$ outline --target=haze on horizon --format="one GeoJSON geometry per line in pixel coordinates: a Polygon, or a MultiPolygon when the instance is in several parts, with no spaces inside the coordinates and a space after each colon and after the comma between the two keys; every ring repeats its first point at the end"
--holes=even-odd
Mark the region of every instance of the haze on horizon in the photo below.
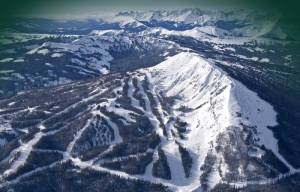
{"type": "Polygon", "coordinates": [[[39,17],[52,16],[58,17],[73,16],[78,17],[82,15],[94,15],[113,12],[133,10],[137,10],[144,11],[144,10],[171,9],[198,8],[202,9],[219,10],[249,9],[272,11],[285,14],[293,14],[293,0],[277,1],[276,2],[267,0],[225,0],[171,0],[111,0],[107,1],[101,0],[87,0],[83,1],[75,0],[62,0],[42,1],[32,0],[24,1],[12,0],[8,1],[4,0],[4,5],[0,11],[2,12],[2,16],[9,16],[22,15],[39,17]],[[6,10],[11,11],[5,15],[6,10]]]}

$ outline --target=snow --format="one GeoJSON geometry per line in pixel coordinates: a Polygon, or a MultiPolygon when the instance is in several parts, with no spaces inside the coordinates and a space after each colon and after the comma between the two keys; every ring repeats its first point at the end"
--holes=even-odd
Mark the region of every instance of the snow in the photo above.
{"type": "Polygon", "coordinates": [[[28,55],[36,54],[37,52],[37,54],[46,55],[50,53],[51,52],[47,49],[42,47],[45,46],[45,43],[41,46],[36,47],[36,45],[31,46],[33,47],[35,47],[26,53],[28,55]]]}
{"type": "Polygon", "coordinates": [[[36,53],[38,49],[38,47],[36,48],[34,48],[29,51],[25,54],[30,55],[31,55],[36,53]]]}
{"type": "Polygon", "coordinates": [[[13,73],[15,71],[13,70],[0,70],[0,74],[2,74],[13,73]]]}
{"type": "Polygon", "coordinates": [[[264,151],[256,147],[257,148],[253,148],[253,149],[248,151],[248,155],[251,157],[262,158],[262,156],[266,153],[264,151]]]}
{"type": "Polygon", "coordinates": [[[290,61],[292,60],[292,55],[286,55],[284,58],[285,60],[290,61]]]}
{"type": "MultiPolygon", "coordinates": [[[[210,148],[210,143],[216,141],[216,137],[230,126],[240,126],[241,122],[251,126],[255,126],[258,132],[257,137],[259,140],[258,144],[265,147],[273,152],[279,160],[280,160],[292,170],[295,170],[284,158],[279,152],[278,147],[278,142],[271,130],[267,127],[277,125],[276,117],[276,113],[271,105],[257,96],[257,94],[247,88],[239,82],[231,78],[224,72],[198,55],[193,53],[183,52],[167,59],[167,60],[146,70],[150,72],[153,81],[153,85],[158,92],[162,93],[167,97],[176,97],[173,107],[174,115],[186,122],[189,122],[191,132],[187,135],[188,139],[181,141],[187,149],[198,154],[193,161],[201,167],[210,148]],[[183,113],[178,110],[180,106],[184,106],[193,110],[191,112],[183,113]],[[244,118],[235,117],[236,112],[240,112],[244,118]],[[202,103],[208,103],[199,108],[195,107],[202,103]],[[212,98],[212,93],[216,94],[212,98]]],[[[178,155],[173,145],[170,149],[166,143],[165,145],[167,153],[168,162],[170,166],[177,164],[177,168],[174,167],[175,172],[181,169],[176,162],[178,155]]],[[[221,178],[217,172],[210,174],[210,183],[211,187],[220,182],[221,178]]],[[[203,171],[197,171],[190,179],[199,177],[203,171]]],[[[179,185],[182,180],[175,180],[172,181],[179,185]]],[[[181,178],[180,174],[176,172],[176,177],[181,178]]],[[[198,182],[195,180],[189,183],[198,182]]]]}
{"type": "Polygon", "coordinates": [[[259,98],[255,92],[249,90],[245,86],[238,82],[235,83],[236,88],[235,95],[236,103],[233,103],[234,107],[239,107],[242,114],[249,118],[247,120],[243,119],[244,123],[246,123],[257,127],[259,142],[259,144],[264,145],[268,149],[272,151],[280,161],[286,165],[291,171],[295,169],[291,166],[279,152],[278,146],[278,142],[273,133],[268,127],[276,126],[277,124],[276,116],[277,114],[274,109],[270,104],[263,100],[259,98]]]}
{"type": "MultiPolygon", "coordinates": [[[[217,135],[228,126],[230,125],[230,117],[228,111],[222,104],[228,102],[228,98],[227,93],[221,97],[217,98],[219,102],[215,101],[216,106],[206,105],[189,113],[182,113],[177,109],[183,106],[193,109],[200,104],[206,102],[210,103],[210,93],[214,83],[213,78],[220,78],[222,82],[226,83],[229,82],[220,71],[214,70],[209,63],[194,54],[188,53],[181,53],[172,57],[158,65],[150,69],[156,88],[164,92],[166,97],[172,97],[176,96],[180,98],[175,101],[175,103],[173,107],[175,115],[186,122],[189,122],[191,131],[188,135],[188,139],[182,142],[189,150],[197,153],[197,157],[194,157],[194,163],[200,166],[204,163],[204,161],[210,147],[209,143],[214,140],[217,135]],[[213,113],[211,107],[215,107],[215,113],[213,113]],[[203,89],[203,86],[207,86],[207,89],[203,89]],[[220,126],[220,122],[222,122],[222,126],[220,126]],[[222,109],[218,111],[217,109],[222,109]]],[[[194,176],[192,178],[200,178],[200,171],[197,172],[194,172],[194,176]]],[[[194,180],[189,182],[191,183],[198,182],[194,180]]]]}
{"type": "Polygon", "coordinates": [[[9,62],[15,60],[12,58],[3,58],[5,59],[1,59],[0,62],[2,63],[9,62]]]}
{"type": "Polygon", "coordinates": [[[240,11],[235,12],[225,11],[220,12],[219,10],[215,11],[202,9],[200,10],[196,8],[190,8],[188,9],[176,9],[162,10],[140,11],[134,11],[122,12],[118,15],[130,16],[140,21],[145,21],[149,22],[153,21],[160,22],[164,22],[166,21],[173,22],[176,24],[183,24],[200,26],[209,25],[215,24],[218,20],[227,21],[232,21],[238,19],[239,21],[252,24],[254,19],[251,14],[251,12],[243,10],[242,12],[240,11]]]}
{"type": "MultiPolygon", "coordinates": [[[[273,133],[268,127],[277,125],[276,113],[272,106],[242,84],[228,76],[225,72],[213,65],[213,60],[206,60],[199,55],[193,53],[183,52],[171,57],[166,57],[165,61],[153,67],[141,70],[136,73],[131,73],[128,82],[128,96],[132,106],[143,112],[149,119],[161,141],[160,146],[166,156],[168,164],[171,169],[171,180],[158,179],[152,175],[153,165],[158,158],[157,149],[153,149],[153,161],[147,166],[145,175],[130,175],[120,171],[112,170],[84,162],[79,159],[73,159],[70,155],[75,145],[89,125],[90,121],[75,134],[73,139],[64,155],[64,160],[70,159],[81,168],[90,168],[126,178],[142,180],[163,184],[174,188],[179,191],[193,191],[201,185],[199,177],[204,173],[200,168],[204,162],[219,134],[224,133],[229,126],[238,126],[242,123],[254,127],[257,131],[257,144],[265,147],[273,152],[277,158],[287,166],[293,174],[296,170],[285,159],[279,152],[278,142],[273,133]],[[178,143],[184,146],[191,154],[193,165],[190,177],[186,178],[180,153],[178,149],[178,143]],[[185,135],[186,140],[180,138],[174,125],[176,118],[188,123],[189,133],[185,135]],[[148,97],[149,92],[152,94],[156,109],[164,124],[168,136],[164,135],[156,114],[152,110],[153,104],[148,97]],[[158,99],[162,96],[175,100],[167,112],[162,108],[163,103],[158,99]],[[140,94],[145,105],[145,109],[141,106],[141,102],[134,97],[135,90],[140,94]],[[149,81],[149,90],[142,85],[144,81],[149,81]],[[189,109],[189,112],[181,112],[182,107],[189,109]],[[237,112],[241,113],[243,117],[236,117],[237,112]],[[137,88],[133,84],[133,80],[137,80],[137,88]]],[[[28,47],[32,49],[27,54],[40,54],[45,55],[50,54],[49,50],[69,52],[75,55],[77,59],[72,59],[73,67],[83,72],[90,72],[87,66],[97,70],[103,74],[108,74],[112,57],[109,52],[110,47],[115,45],[115,39],[110,36],[123,32],[123,30],[96,30],[91,32],[90,36],[77,39],[71,43],[54,43],[48,42],[40,46],[28,47]],[[101,55],[101,58],[91,57],[83,58],[84,54],[101,55]]],[[[175,35],[191,37],[216,44],[214,48],[219,50],[232,52],[231,55],[239,58],[266,63],[270,62],[269,58],[248,57],[236,54],[235,47],[225,47],[220,44],[241,44],[253,40],[248,37],[240,37],[228,36],[228,31],[212,26],[204,26],[182,31],[169,30],[161,28],[148,29],[141,33],[148,34],[175,35]]],[[[16,172],[24,164],[35,144],[48,133],[41,131],[47,128],[41,124],[37,133],[33,135],[33,139],[21,145],[15,152],[21,154],[3,176],[16,172]]],[[[99,105],[106,107],[107,112],[112,112],[122,117],[123,123],[129,125],[135,121],[132,111],[116,107],[113,98],[99,105]]],[[[224,162],[223,164],[213,164],[212,171],[207,178],[210,189],[222,181],[222,175],[228,171],[228,167],[224,162]],[[221,165],[221,174],[218,169],[217,165],[221,165]]],[[[115,139],[111,144],[109,151],[117,144],[123,142],[118,126],[107,116],[96,109],[91,115],[100,115],[114,131],[115,139]]],[[[178,17],[166,16],[165,18],[179,22],[198,23],[204,22],[208,19],[204,16],[199,20],[194,19],[191,12],[179,13],[178,17]]],[[[121,27],[129,26],[138,27],[145,25],[130,17],[120,16],[106,22],[119,22],[121,27]]],[[[251,157],[262,158],[265,152],[259,148],[247,154],[251,157]]],[[[61,77],[52,84],[68,83],[69,79],[61,77]]],[[[129,38],[123,38],[124,44],[129,47],[133,44],[129,38]]],[[[64,53],[53,53],[50,57],[55,58],[63,57],[64,53]]],[[[158,18],[157,15],[143,15],[143,19],[158,18]]],[[[101,94],[95,90],[95,95],[84,99],[85,102],[101,94]]],[[[9,62],[15,60],[12,58],[4,58],[0,62],[9,62]]],[[[168,56],[170,52],[162,52],[160,56],[168,56]]],[[[33,112],[36,108],[30,107],[27,112],[33,112]]],[[[127,157],[120,157],[112,160],[118,161],[127,157]]],[[[263,52],[264,50],[257,47],[255,51],[263,52]]],[[[6,124],[2,124],[0,130],[2,131],[6,124]]],[[[232,185],[246,185],[238,182],[232,185]]],[[[234,64],[223,62],[225,66],[234,64]]],[[[256,167],[248,166],[249,171],[256,167]]],[[[44,64],[53,67],[49,62],[44,64]]],[[[176,22],[173,26],[180,26],[176,22]]],[[[169,48],[173,48],[173,44],[169,48]]]]}
{"type": "Polygon", "coordinates": [[[265,50],[264,49],[259,47],[255,47],[255,49],[254,50],[258,52],[264,52],[265,50]]]}
{"type": "Polygon", "coordinates": [[[13,62],[17,63],[22,62],[24,62],[24,59],[22,58],[17,58],[19,59],[15,59],[13,62]]]}
{"type": "Polygon", "coordinates": [[[42,49],[37,51],[38,54],[46,55],[51,52],[47,49],[42,49]]]}
{"type": "MultiPolygon", "coordinates": [[[[113,42],[113,40],[108,37],[96,36],[86,36],[79,38],[75,40],[71,43],[63,43],[47,42],[42,45],[43,49],[48,48],[53,49],[58,52],[58,51],[69,52],[77,57],[70,58],[72,62],[78,65],[84,66],[81,71],[87,70],[87,67],[98,71],[102,74],[108,74],[110,66],[110,62],[113,58],[108,51],[113,42]],[[88,54],[93,56],[88,57],[84,56],[88,54]]],[[[61,53],[54,53],[50,56],[53,58],[61,57],[65,54],[61,53]]],[[[72,67],[75,68],[76,66],[72,67]]]]}
{"type": "Polygon", "coordinates": [[[207,181],[209,189],[213,189],[221,180],[222,179],[218,171],[218,169],[215,165],[213,168],[212,166],[212,171],[209,175],[207,181]]]}
{"type": "Polygon", "coordinates": [[[259,60],[259,62],[264,63],[269,63],[270,61],[270,59],[268,58],[263,58],[259,60]]]}
{"type": "Polygon", "coordinates": [[[222,37],[227,36],[225,35],[230,33],[229,32],[223,29],[219,28],[215,26],[202,26],[204,27],[193,28],[202,32],[213,36],[222,37]]]}
{"type": "Polygon", "coordinates": [[[238,57],[238,58],[248,60],[257,61],[260,59],[257,57],[248,57],[244,55],[234,54],[230,54],[233,56],[238,57]]]}
{"type": "Polygon", "coordinates": [[[109,73],[110,71],[106,68],[101,65],[99,66],[104,68],[102,68],[98,69],[100,73],[104,75],[109,73]]]}
{"type": "Polygon", "coordinates": [[[64,56],[64,54],[60,53],[54,53],[50,56],[53,58],[58,58],[64,56]]]}
{"type": "Polygon", "coordinates": [[[45,83],[45,86],[52,86],[65,84],[73,82],[69,79],[64,77],[58,77],[58,78],[52,81],[47,81],[49,82],[45,83]]]}
{"type": "Polygon", "coordinates": [[[14,77],[15,77],[19,79],[25,79],[25,77],[19,73],[12,73],[11,76],[14,77]]]}
{"type": "Polygon", "coordinates": [[[114,34],[112,35],[118,34],[124,32],[124,30],[94,30],[89,34],[94,35],[100,36],[105,35],[110,35],[114,34]]]}
{"type": "Polygon", "coordinates": [[[132,79],[131,77],[128,81],[128,87],[129,85],[128,92],[128,96],[130,99],[131,105],[138,108],[140,107],[139,102],[138,100],[133,97],[134,88],[132,79]]]}
{"type": "Polygon", "coordinates": [[[53,64],[49,63],[45,63],[46,66],[50,67],[54,67],[53,64]]]}
{"type": "MultiPolygon", "coordinates": [[[[193,181],[185,177],[185,173],[183,167],[180,153],[177,145],[175,140],[171,139],[171,134],[166,137],[163,135],[163,131],[156,116],[153,113],[151,106],[150,101],[142,84],[143,81],[148,80],[150,92],[153,94],[156,106],[161,117],[164,123],[170,120],[170,116],[167,117],[163,114],[161,105],[155,94],[155,90],[152,83],[151,79],[150,74],[148,74],[147,70],[139,70],[140,73],[144,74],[144,76],[132,77],[137,80],[137,88],[132,85],[132,79],[130,78],[128,82],[129,88],[128,93],[128,97],[130,97],[132,106],[139,109],[144,112],[144,113],[149,119],[152,125],[155,129],[161,141],[160,145],[167,158],[167,162],[171,169],[171,180],[164,181],[164,184],[170,184],[175,185],[179,187],[184,187],[189,184],[193,181]],[[133,92],[137,89],[145,103],[145,109],[143,109],[138,100],[133,97],[133,92]]],[[[152,171],[153,165],[158,158],[158,149],[155,149],[153,156],[153,160],[146,168],[145,174],[138,178],[146,179],[152,182],[160,180],[152,175],[152,171]]]]}
{"type": "Polygon", "coordinates": [[[165,57],[169,55],[169,52],[165,52],[160,55],[165,57]]]}
{"type": "MultiPolygon", "coordinates": [[[[16,173],[26,162],[31,152],[34,148],[35,145],[44,137],[50,135],[52,135],[58,131],[56,130],[49,131],[47,132],[43,132],[46,128],[43,123],[45,123],[43,121],[36,127],[39,129],[37,133],[33,135],[32,139],[25,143],[21,142],[21,145],[10,153],[9,158],[11,158],[15,155],[18,154],[18,155],[12,162],[9,168],[10,169],[5,170],[3,174],[0,176],[0,180],[1,180],[7,177],[12,174],[16,173]]],[[[107,90],[105,89],[104,89],[99,92],[86,98],[85,98],[79,102],[69,106],[62,111],[55,115],[59,115],[67,112],[71,109],[78,105],[79,105],[83,102],[87,102],[102,94],[107,90]]],[[[66,153],[64,153],[64,159],[68,158],[70,157],[70,153],[74,145],[74,144],[79,137],[78,135],[82,134],[82,133],[85,129],[85,127],[84,127],[78,131],[76,135],[75,138],[69,145],[66,153]]],[[[10,128],[10,126],[9,122],[1,122],[0,127],[0,131],[2,131],[10,128]]],[[[28,109],[24,109],[30,112],[33,109],[31,108],[28,109]]],[[[2,120],[0,115],[0,121],[2,120]]]]}
{"type": "Polygon", "coordinates": [[[151,28],[150,30],[143,32],[145,33],[154,34],[158,33],[163,36],[167,36],[172,35],[178,36],[191,37],[197,40],[208,42],[216,44],[221,44],[225,45],[229,44],[236,45],[242,45],[245,43],[252,41],[252,38],[248,37],[240,37],[232,36],[226,35],[228,36],[222,36],[223,33],[214,35],[205,33],[201,28],[197,27],[191,29],[180,31],[174,30],[170,30],[158,27],[159,28],[151,28]]]}
{"type": "Polygon", "coordinates": [[[103,117],[106,120],[109,126],[113,129],[114,133],[114,141],[110,143],[112,144],[114,144],[121,143],[123,141],[122,137],[121,137],[119,132],[119,128],[115,123],[111,121],[109,117],[108,117],[103,114],[101,114],[98,110],[98,112],[102,118],[103,117]]]}
{"type": "Polygon", "coordinates": [[[71,154],[74,147],[76,143],[80,138],[84,132],[89,126],[91,123],[93,119],[89,119],[85,125],[84,126],[84,127],[79,130],[75,135],[73,139],[69,144],[67,147],[65,155],[66,154],[68,154],[64,156],[64,158],[68,158],[69,156],[69,154],[71,154]]]}
{"type": "Polygon", "coordinates": [[[119,23],[121,27],[127,26],[138,27],[145,26],[145,25],[135,19],[131,17],[125,16],[115,16],[113,17],[112,17],[108,19],[106,19],[110,22],[115,22],[119,23]]]}
{"type": "Polygon", "coordinates": [[[8,106],[12,106],[16,104],[16,102],[10,102],[8,105],[8,106]]]}
{"type": "Polygon", "coordinates": [[[132,118],[132,115],[135,115],[136,113],[119,107],[115,107],[115,102],[112,101],[109,105],[109,106],[106,107],[106,110],[109,112],[113,112],[117,115],[123,118],[128,122],[126,123],[130,122],[132,123],[136,121],[132,118]]]}
{"type": "MultiPolygon", "coordinates": [[[[240,126],[240,123],[254,127],[257,131],[256,137],[258,146],[264,146],[273,152],[278,159],[290,168],[290,174],[297,172],[285,159],[279,152],[278,143],[272,132],[268,127],[277,125],[276,114],[272,106],[242,84],[231,77],[213,64],[213,60],[209,61],[194,53],[183,52],[169,58],[154,67],[139,70],[133,73],[128,73],[127,79],[120,86],[112,91],[118,95],[96,105],[90,106],[92,117],[85,125],[74,134],[73,139],[67,147],[66,152],[62,152],[64,156],[64,161],[70,160],[81,168],[89,168],[126,178],[146,181],[154,183],[160,183],[177,191],[187,191],[200,190],[201,183],[200,176],[205,173],[200,168],[205,162],[207,156],[210,152],[217,156],[217,163],[212,165],[212,171],[208,174],[207,179],[209,189],[222,182],[222,178],[226,172],[230,171],[222,156],[217,154],[211,146],[216,144],[216,140],[219,135],[226,132],[229,126],[240,126]],[[116,170],[101,167],[101,159],[85,162],[79,159],[72,158],[71,154],[74,147],[96,115],[104,119],[114,132],[115,139],[110,142],[111,147],[106,150],[112,150],[115,145],[123,141],[119,131],[122,127],[113,122],[115,120],[104,114],[96,107],[105,107],[108,112],[112,112],[123,117],[123,121],[129,125],[135,121],[135,112],[118,107],[116,101],[122,92],[126,81],[128,88],[127,95],[132,106],[142,112],[150,121],[161,141],[159,146],[166,156],[167,162],[171,170],[171,180],[159,179],[152,175],[153,164],[158,160],[158,148],[147,152],[153,152],[153,160],[146,168],[145,174],[139,175],[132,175],[116,170]],[[193,159],[193,163],[190,176],[186,178],[180,152],[178,147],[178,143],[185,147],[193,159]],[[177,119],[188,123],[188,132],[185,139],[180,138],[174,124],[177,119]],[[166,110],[164,108],[163,97],[175,100],[166,110]],[[163,128],[160,123],[157,116],[161,118],[168,135],[163,135],[163,128]],[[136,90],[141,97],[142,102],[133,96],[136,90]],[[182,112],[181,107],[188,108],[188,112],[182,112]],[[153,96],[153,100],[149,100],[149,94],[153,96]],[[241,117],[237,117],[236,112],[241,113],[241,117]],[[152,112],[154,106],[158,113],[152,112]],[[136,86],[133,85],[133,80],[137,82],[136,86]],[[144,109],[140,103],[146,104],[144,109]],[[149,86],[144,86],[146,81],[149,86]],[[92,162],[98,162],[97,166],[92,162]]],[[[38,127],[38,132],[33,135],[33,139],[22,144],[11,154],[20,154],[0,179],[5,178],[18,170],[26,161],[35,144],[43,137],[55,132],[45,132],[46,127],[41,123],[38,127]]],[[[59,113],[65,113],[71,108],[83,102],[87,102],[102,95],[107,89],[93,89],[89,96],[59,113]]],[[[263,158],[264,152],[260,147],[247,153],[249,157],[263,158]]],[[[9,122],[1,122],[1,131],[9,127],[9,122]]],[[[248,183],[238,182],[229,184],[236,186],[243,186],[248,183]]],[[[119,161],[129,157],[117,157],[111,161],[119,161]]],[[[28,107],[27,112],[33,112],[37,107],[28,107]]],[[[256,167],[248,166],[247,169],[252,170],[256,167]]],[[[38,168],[30,173],[41,170],[38,168]]],[[[242,175],[243,170],[239,169],[242,175]]],[[[104,162],[109,160],[105,158],[104,162]]],[[[135,154],[138,156],[143,154],[135,154]]]]}
{"type": "Polygon", "coordinates": [[[19,154],[19,155],[15,161],[12,164],[9,169],[5,170],[3,174],[0,177],[1,180],[3,176],[4,177],[10,175],[16,172],[20,167],[24,165],[26,161],[30,154],[31,150],[32,150],[34,145],[41,139],[44,134],[45,133],[39,132],[38,133],[34,135],[34,136],[31,140],[26,143],[22,143],[22,145],[11,153],[12,154],[19,154]]]}
{"type": "Polygon", "coordinates": [[[165,153],[166,157],[167,157],[167,161],[171,171],[171,178],[173,183],[181,186],[184,185],[186,185],[189,181],[186,179],[184,170],[181,158],[181,155],[179,151],[178,146],[176,146],[175,141],[170,141],[165,144],[164,144],[162,148],[165,153]]]}
{"type": "Polygon", "coordinates": [[[34,112],[37,108],[38,107],[29,107],[28,106],[27,111],[30,113],[34,112]]]}
{"type": "Polygon", "coordinates": [[[226,47],[225,50],[232,51],[232,52],[236,52],[236,49],[232,47],[226,47]]]}

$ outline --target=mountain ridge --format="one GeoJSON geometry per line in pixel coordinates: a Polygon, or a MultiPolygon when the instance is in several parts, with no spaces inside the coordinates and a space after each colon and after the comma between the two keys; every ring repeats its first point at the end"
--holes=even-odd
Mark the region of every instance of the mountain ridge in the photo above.
{"type": "MultiPolygon", "coordinates": [[[[106,75],[96,81],[69,84],[54,88],[28,109],[26,100],[46,94],[42,92],[32,92],[24,93],[6,101],[2,101],[1,106],[10,106],[3,109],[1,117],[10,124],[18,123],[18,115],[25,122],[33,118],[37,120],[30,125],[23,124],[24,128],[9,128],[14,132],[22,135],[33,134],[29,140],[25,137],[19,146],[14,149],[7,158],[1,160],[0,167],[4,167],[4,173],[1,177],[2,182],[1,188],[17,187],[23,180],[30,179],[32,175],[39,174],[53,167],[70,162],[80,170],[89,169],[106,173],[126,179],[160,184],[176,191],[211,190],[218,185],[228,182],[235,186],[248,186],[247,180],[244,184],[230,178],[237,174],[243,178],[255,171],[258,182],[273,178],[264,169],[277,170],[275,175],[288,174],[294,175],[300,171],[288,164],[282,156],[278,153],[277,142],[272,133],[267,127],[276,125],[276,114],[271,106],[241,84],[232,79],[224,72],[194,53],[182,52],[165,60],[156,66],[122,74],[116,74],[106,75]],[[34,151],[63,154],[62,159],[40,168],[29,168],[26,161],[31,161],[34,151]],[[64,98],[73,94],[82,96],[72,98],[66,108],[56,108],[50,95],[60,91],[58,103],[62,102],[64,98]],[[150,158],[140,171],[136,172],[125,167],[132,166],[127,160],[144,157],[150,158]],[[140,137],[155,143],[143,149],[135,149],[126,143],[140,137]],[[271,163],[273,168],[257,163],[270,161],[265,155],[271,151],[285,169],[271,163]],[[70,127],[73,118],[81,114],[87,119],[82,119],[75,129],[70,127]],[[228,143],[232,133],[245,136],[236,138],[240,146],[228,143]],[[58,140],[56,145],[52,146],[61,134],[65,135],[66,129],[74,133],[68,135],[64,141],[58,140]],[[130,150],[122,156],[117,155],[118,148],[124,145],[130,150]],[[100,132],[88,139],[96,139],[92,144],[84,139],[93,130],[100,132]],[[47,111],[47,115],[40,120],[29,116],[38,112],[43,114],[47,111]],[[111,166],[118,162],[125,163],[122,167],[111,166]],[[236,156],[236,151],[243,156],[242,161],[236,156]],[[23,166],[30,171],[22,175],[23,166]],[[57,127],[56,123],[65,123],[64,127],[57,127]],[[99,153],[95,152],[102,147],[107,149],[99,153]],[[236,161],[237,165],[232,164],[229,159],[236,161]],[[99,124],[91,123],[95,121],[99,118],[99,124]],[[228,153],[234,155],[228,158],[228,153]],[[85,94],[78,94],[84,90],[85,94]],[[90,150],[91,154],[86,157],[90,150]]],[[[254,181],[249,180],[249,186],[254,181]]]]}

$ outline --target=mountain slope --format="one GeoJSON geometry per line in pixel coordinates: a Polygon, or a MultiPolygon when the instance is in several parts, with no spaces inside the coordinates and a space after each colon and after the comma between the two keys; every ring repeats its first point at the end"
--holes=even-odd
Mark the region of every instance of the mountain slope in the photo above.
{"type": "MultiPolygon", "coordinates": [[[[186,139],[179,141],[191,152],[199,151],[198,157],[194,161],[199,166],[204,168],[209,154],[216,156],[216,160],[212,166],[213,168],[209,174],[208,187],[211,188],[220,181],[226,178],[226,172],[234,172],[234,169],[227,169],[231,165],[226,165],[226,161],[222,152],[217,150],[220,141],[218,137],[223,136],[228,136],[228,131],[241,132],[245,132],[249,131],[253,133],[244,133],[243,137],[252,137],[253,143],[247,146],[246,142],[242,137],[240,142],[244,142],[249,156],[254,156],[261,158],[264,153],[259,147],[264,146],[269,150],[289,168],[292,173],[296,170],[278,153],[277,139],[276,141],[271,130],[266,127],[276,125],[276,113],[271,105],[262,100],[253,92],[240,83],[232,79],[225,73],[195,54],[187,53],[181,53],[154,67],[150,70],[154,75],[154,79],[153,84],[157,86],[160,93],[172,103],[171,110],[171,119],[187,122],[187,127],[188,133],[186,139]]],[[[239,175],[247,174],[248,170],[244,167],[242,162],[240,162],[239,175]]],[[[206,174],[202,169],[198,176],[206,174]]],[[[173,129],[172,133],[176,133],[176,128],[173,129]]],[[[234,151],[234,147],[230,145],[229,146],[234,151]]],[[[226,142],[221,144],[226,145],[226,142]]]]}
{"type": "MultiPolygon", "coordinates": [[[[68,83],[73,81],[97,77],[112,71],[125,71],[143,67],[151,66],[163,59],[162,52],[174,52],[179,48],[175,43],[152,37],[145,37],[129,34],[123,31],[111,30],[109,34],[108,31],[94,31],[89,34],[80,36],[68,37],[57,35],[48,36],[40,34],[40,39],[28,39],[29,42],[18,42],[7,45],[0,46],[0,56],[5,58],[0,61],[1,68],[0,73],[0,84],[3,85],[0,89],[0,97],[11,95],[19,91],[52,86],[68,83]],[[11,47],[10,52],[3,51],[11,47]]],[[[27,39],[29,34],[18,34],[18,37],[27,39]]]]}
{"type": "Polygon", "coordinates": [[[273,182],[290,175],[297,174],[299,170],[293,168],[278,152],[277,141],[267,126],[276,126],[276,113],[270,105],[240,83],[230,77],[224,72],[195,53],[184,52],[168,58],[156,66],[125,73],[114,73],[97,79],[68,84],[52,88],[46,92],[43,89],[19,94],[11,99],[1,101],[0,119],[1,123],[0,136],[2,143],[0,159],[0,169],[2,173],[0,179],[0,191],[27,189],[43,190],[54,182],[62,182],[59,186],[71,189],[72,185],[83,190],[90,190],[89,185],[99,186],[107,190],[123,190],[104,182],[109,178],[119,184],[126,182],[123,186],[143,190],[163,191],[169,189],[178,191],[209,190],[222,184],[235,187],[252,185],[254,183],[273,182]],[[93,175],[98,172],[101,176],[101,180],[89,179],[84,175],[93,175]],[[65,170],[68,175],[59,175],[58,170],[65,170]],[[72,178],[71,182],[65,182],[67,177],[72,178]],[[46,182],[45,178],[50,178],[51,182],[46,182]],[[62,176],[62,181],[56,180],[62,176]]]}

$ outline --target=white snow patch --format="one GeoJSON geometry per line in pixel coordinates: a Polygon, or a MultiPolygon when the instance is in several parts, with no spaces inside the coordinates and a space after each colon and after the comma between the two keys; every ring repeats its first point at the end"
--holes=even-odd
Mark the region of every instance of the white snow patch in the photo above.
{"type": "Polygon", "coordinates": [[[2,74],[13,73],[15,71],[13,70],[0,70],[0,74],[2,74]]]}
{"type": "Polygon", "coordinates": [[[12,58],[3,58],[5,59],[1,59],[0,62],[2,63],[9,62],[15,60],[12,58]]]}
{"type": "Polygon", "coordinates": [[[19,59],[15,59],[13,62],[17,63],[22,62],[24,62],[24,59],[22,58],[17,58],[19,59]]]}
{"type": "Polygon", "coordinates": [[[54,67],[53,64],[49,63],[45,63],[46,66],[50,67],[54,67]]]}
{"type": "Polygon", "coordinates": [[[42,49],[37,51],[38,54],[46,55],[51,52],[47,49],[42,49]]]}
{"type": "Polygon", "coordinates": [[[284,58],[285,60],[290,61],[292,60],[292,55],[286,55],[284,58]]]}
{"type": "Polygon", "coordinates": [[[259,60],[259,62],[264,63],[269,63],[270,61],[270,59],[268,58],[263,58],[259,60]]]}
{"type": "Polygon", "coordinates": [[[65,54],[59,53],[54,53],[50,56],[53,58],[58,58],[63,56],[65,54]]]}

